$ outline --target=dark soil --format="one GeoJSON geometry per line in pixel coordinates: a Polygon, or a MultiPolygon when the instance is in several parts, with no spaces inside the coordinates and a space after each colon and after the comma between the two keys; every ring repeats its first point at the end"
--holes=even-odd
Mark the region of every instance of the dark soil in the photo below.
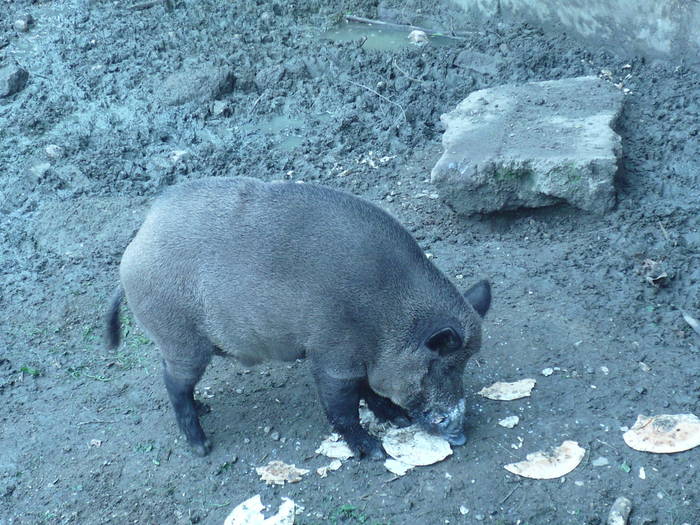
{"type": "Polygon", "coordinates": [[[220,523],[234,506],[258,492],[274,508],[285,495],[304,507],[297,523],[413,523],[595,524],[604,522],[613,500],[623,494],[633,501],[632,524],[699,524],[700,448],[674,455],[653,455],[628,449],[620,427],[631,426],[639,414],[700,412],[700,339],[681,318],[680,308],[700,316],[700,146],[699,142],[700,76],[680,65],[653,65],[636,58],[586,50],[567,37],[546,35],[531,27],[494,23],[476,27],[442,3],[418,0],[318,2],[175,1],[174,8],[127,9],[130,2],[98,0],[11,1],[0,6],[0,67],[22,66],[30,73],[25,89],[0,101],[0,500],[0,523],[220,523]],[[152,198],[168,185],[191,178],[239,173],[267,180],[291,179],[341,188],[377,203],[398,217],[461,287],[483,276],[492,280],[494,297],[481,353],[467,365],[469,441],[445,461],[394,480],[379,462],[351,461],[322,479],[314,471],[329,461],[313,452],[329,431],[307,365],[271,364],[249,371],[233,363],[215,360],[198,388],[213,410],[202,420],[216,447],[204,460],[193,456],[179,436],[161,379],[158,353],[125,314],[126,341],[120,350],[108,353],[102,343],[102,316],[117,279],[117,263],[152,198]],[[624,148],[617,209],[602,218],[564,207],[480,217],[459,217],[434,196],[428,173],[441,154],[439,117],[474,90],[502,84],[600,73],[603,69],[630,89],[619,126],[624,148]],[[446,45],[367,50],[359,38],[342,43],[323,38],[345,13],[411,22],[440,29],[475,31],[446,45]],[[581,466],[561,480],[537,481],[512,476],[502,466],[560,442],[575,439],[588,451],[581,466]],[[313,470],[302,482],[281,487],[265,487],[253,469],[274,458],[313,470]],[[528,377],[539,380],[531,398],[510,402],[489,401],[472,394],[487,384],[528,377]],[[497,71],[480,73],[455,65],[455,57],[466,48],[499,58],[497,71]],[[16,33],[12,23],[26,12],[36,20],[27,33],[16,33]],[[496,424],[512,413],[522,418],[511,431],[496,424]],[[560,368],[547,378],[540,374],[545,367],[560,368]],[[609,460],[608,466],[593,466],[600,456],[609,460]]]}

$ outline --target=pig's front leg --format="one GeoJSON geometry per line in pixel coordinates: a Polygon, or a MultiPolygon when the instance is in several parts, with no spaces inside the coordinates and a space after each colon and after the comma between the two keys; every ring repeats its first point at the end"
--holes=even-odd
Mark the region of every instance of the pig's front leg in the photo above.
{"type": "Polygon", "coordinates": [[[379,440],[369,435],[365,429],[360,425],[359,416],[359,402],[365,384],[365,379],[341,379],[333,378],[315,365],[313,372],[318,388],[321,401],[329,421],[334,430],[340,434],[352,450],[361,457],[365,456],[377,460],[384,460],[386,454],[379,440]]]}

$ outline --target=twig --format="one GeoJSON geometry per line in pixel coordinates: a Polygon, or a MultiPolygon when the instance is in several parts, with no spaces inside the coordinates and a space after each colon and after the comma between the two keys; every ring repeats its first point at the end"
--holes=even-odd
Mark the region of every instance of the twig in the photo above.
{"type": "Polygon", "coordinates": [[[393,60],[393,66],[408,79],[412,81],[419,82],[419,83],[423,82],[422,80],[411,77],[409,74],[399,67],[397,63],[395,57],[393,60]]]}
{"type": "Polygon", "coordinates": [[[132,5],[128,7],[128,9],[135,10],[143,10],[151,8],[156,6],[160,4],[164,4],[166,2],[163,0],[151,0],[137,4],[132,5]]]}
{"type": "MultiPolygon", "coordinates": [[[[412,25],[404,24],[400,24],[350,15],[346,15],[345,18],[347,22],[362,23],[372,25],[377,25],[405,30],[417,30],[422,31],[431,36],[439,36],[459,40],[466,40],[466,37],[445,34],[439,31],[412,25]]],[[[474,34],[475,32],[464,31],[463,34],[474,34]]]]}
{"type": "Polygon", "coordinates": [[[661,230],[663,235],[668,242],[670,239],[668,233],[665,228],[661,222],[662,221],[658,221],[658,224],[661,230]]]}
{"type": "Polygon", "coordinates": [[[518,483],[500,502],[501,506],[515,491],[520,485],[520,483],[518,483]]]}
{"type": "Polygon", "coordinates": [[[355,82],[349,79],[348,82],[358,87],[360,87],[369,91],[381,98],[387,102],[397,107],[401,110],[404,120],[407,121],[407,119],[404,108],[399,104],[395,102],[373,89],[369,87],[355,82]]]}
{"type": "Polygon", "coordinates": [[[249,111],[249,113],[252,113],[255,108],[262,98],[264,96],[265,92],[263,91],[256,99],[251,107],[249,111]]]}
{"type": "Polygon", "coordinates": [[[93,420],[95,421],[88,421],[80,422],[76,425],[81,426],[91,424],[112,424],[116,422],[114,421],[113,421],[93,420]]]}

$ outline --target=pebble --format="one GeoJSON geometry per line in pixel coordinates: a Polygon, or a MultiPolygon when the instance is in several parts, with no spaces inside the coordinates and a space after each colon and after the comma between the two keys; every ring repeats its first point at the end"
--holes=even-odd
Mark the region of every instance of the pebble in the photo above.
{"type": "Polygon", "coordinates": [[[514,428],[519,422],[519,417],[517,416],[510,416],[505,418],[498,421],[498,424],[503,427],[508,428],[514,428]]]}
{"type": "Polygon", "coordinates": [[[14,22],[14,27],[17,31],[22,32],[27,32],[34,22],[34,20],[31,14],[24,14],[14,22]]]}
{"type": "Polygon", "coordinates": [[[541,373],[544,376],[548,376],[552,375],[554,371],[553,368],[549,368],[549,367],[542,370],[541,373]]]}
{"type": "Polygon", "coordinates": [[[270,434],[271,439],[275,440],[276,441],[280,440],[280,436],[279,432],[275,431],[270,434]]]}
{"type": "Polygon", "coordinates": [[[55,144],[50,144],[45,147],[45,152],[47,156],[51,159],[57,159],[63,157],[64,152],[63,148],[55,144]]]}
{"type": "Polygon", "coordinates": [[[603,457],[598,457],[591,462],[592,466],[597,467],[602,467],[607,466],[609,465],[609,461],[607,458],[603,457]]]}
{"type": "Polygon", "coordinates": [[[26,21],[19,19],[21,20],[16,20],[14,23],[14,28],[19,32],[27,32],[29,29],[29,25],[26,21]]]}

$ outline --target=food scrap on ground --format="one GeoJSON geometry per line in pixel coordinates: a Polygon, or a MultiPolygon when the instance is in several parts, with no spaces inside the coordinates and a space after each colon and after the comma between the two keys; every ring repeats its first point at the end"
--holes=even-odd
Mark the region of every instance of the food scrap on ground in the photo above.
{"type": "Polygon", "coordinates": [[[496,400],[514,400],[529,396],[536,383],[535,379],[528,378],[513,382],[497,382],[490,386],[481,389],[478,394],[489,399],[496,400]]]}
{"type": "Polygon", "coordinates": [[[553,479],[561,477],[567,474],[573,470],[579,465],[585,454],[585,450],[574,441],[566,440],[559,446],[547,451],[540,451],[528,454],[525,461],[518,462],[505,465],[504,468],[510,472],[520,476],[535,479],[553,479]]]}
{"type": "Polygon", "coordinates": [[[269,485],[283,485],[286,483],[293,483],[301,481],[303,475],[307,474],[310,470],[296,468],[296,466],[287,464],[281,461],[271,461],[267,465],[256,468],[256,472],[260,475],[262,481],[264,481],[269,485]]]}
{"type": "Polygon", "coordinates": [[[677,415],[663,415],[651,416],[639,415],[633,427],[623,434],[623,439],[629,447],[639,451],[658,453],[674,453],[689,450],[700,445],[700,419],[693,414],[679,414],[677,415]]]}
{"type": "Polygon", "coordinates": [[[319,476],[323,478],[327,477],[328,472],[338,470],[342,466],[342,462],[338,459],[334,459],[330,464],[320,467],[316,471],[319,476]]]}
{"type": "Polygon", "coordinates": [[[440,437],[429,434],[415,425],[403,428],[393,428],[387,431],[382,440],[386,452],[395,459],[408,465],[421,466],[433,464],[443,460],[453,453],[448,441],[440,437]]]}
{"type": "Polygon", "coordinates": [[[315,452],[317,453],[333,459],[346,460],[354,456],[353,452],[337,433],[333,433],[324,440],[315,452]]]}
{"type": "Polygon", "coordinates": [[[224,521],[224,525],[293,525],[295,516],[295,504],[293,500],[286,498],[282,498],[282,502],[276,514],[266,519],[263,514],[264,506],[262,505],[260,495],[258,494],[243,502],[234,508],[224,521]]]}

